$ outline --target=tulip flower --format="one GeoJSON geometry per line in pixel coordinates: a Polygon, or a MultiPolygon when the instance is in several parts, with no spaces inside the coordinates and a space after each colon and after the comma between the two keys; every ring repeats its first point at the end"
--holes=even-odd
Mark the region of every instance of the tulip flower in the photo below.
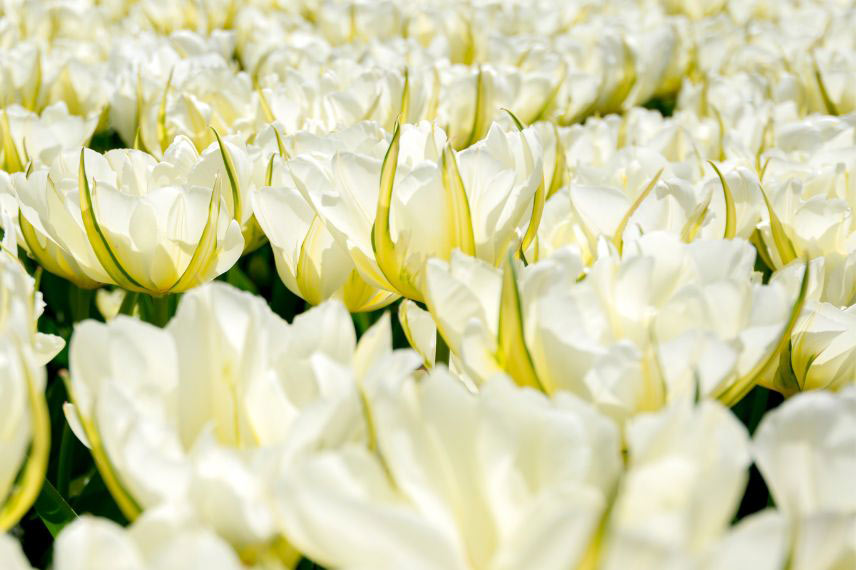
{"type": "Polygon", "coordinates": [[[502,369],[519,383],[551,393],[565,389],[595,403],[618,419],[693,394],[710,396],[732,404],[741,398],[776,362],[791,333],[805,301],[807,273],[799,290],[790,292],[780,282],[765,286],[752,281],[754,252],[747,242],[736,240],[698,240],[685,245],[672,234],[653,233],[626,244],[623,254],[605,253],[585,275],[580,259],[568,250],[521,270],[510,262],[501,273],[472,258],[457,254],[449,264],[434,259],[427,264],[427,304],[444,338],[469,377],[478,384],[502,369]]]}
{"type": "MultiPolygon", "coordinates": [[[[610,569],[631,566],[650,569],[692,565],[693,560],[700,560],[717,550],[739,505],[748,477],[748,468],[751,462],[748,433],[731,412],[715,402],[707,401],[695,406],[685,401],[655,414],[643,414],[629,421],[626,427],[628,454],[626,470],[622,478],[605,529],[600,567],[610,569]]],[[[764,553],[775,560],[775,553],[764,553]]]]}
{"type": "Polygon", "coordinates": [[[44,397],[46,378],[44,365],[60,351],[64,344],[61,338],[36,333],[36,321],[42,310],[41,297],[34,290],[33,280],[28,276],[18,260],[5,246],[0,255],[0,295],[4,299],[0,311],[0,392],[3,396],[0,400],[0,533],[7,532],[25,514],[39,493],[47,466],[49,448],[50,430],[47,406],[44,397]]]}
{"type": "Polygon", "coordinates": [[[278,490],[280,521],[295,545],[326,567],[402,567],[466,569],[473,568],[516,568],[531,565],[541,568],[576,568],[593,538],[621,469],[619,435],[612,422],[575,398],[563,393],[551,400],[499,378],[485,386],[479,394],[470,393],[446,371],[439,368],[422,380],[384,381],[368,393],[368,408],[376,437],[376,451],[355,445],[335,450],[321,450],[303,457],[282,480],[278,490]]]}
{"type": "Polygon", "coordinates": [[[71,342],[69,391],[73,403],[66,406],[66,416],[79,438],[89,447],[104,480],[125,515],[132,521],[144,510],[165,503],[185,502],[200,522],[215,531],[249,559],[281,551],[294,553],[276,531],[270,492],[277,473],[308,449],[333,447],[367,439],[358,382],[380,374],[407,374],[420,364],[411,352],[392,352],[389,319],[384,319],[357,344],[350,316],[340,304],[330,301],[297,317],[291,325],[274,314],[263,300],[221,283],[211,283],[184,294],[175,317],[163,329],[120,315],[105,324],[87,320],[77,326],[71,342]]]}
{"type": "Polygon", "coordinates": [[[856,339],[854,335],[856,324],[856,308],[852,307],[841,309],[829,303],[812,303],[807,307],[805,312],[796,325],[780,361],[776,376],[770,383],[770,387],[790,396],[801,391],[817,389],[838,390],[856,382],[856,339]]]}
{"type": "MultiPolygon", "coordinates": [[[[66,527],[58,537],[54,547],[53,566],[56,570],[105,570],[116,568],[117,560],[121,560],[122,567],[131,570],[158,570],[166,568],[191,568],[203,566],[213,570],[246,570],[257,566],[244,565],[231,547],[213,532],[194,519],[187,509],[174,505],[163,505],[149,511],[128,529],[124,528],[112,521],[85,514],[66,527]]],[[[271,568],[278,568],[273,561],[267,561],[271,568]]]]}
{"type": "Polygon", "coordinates": [[[337,153],[326,166],[327,178],[336,180],[335,192],[317,183],[317,174],[310,178],[293,169],[295,181],[336,238],[349,252],[358,270],[369,283],[418,301],[423,300],[424,263],[430,257],[448,258],[456,247],[493,264],[499,263],[506,250],[514,243],[528,243],[534,236],[543,202],[543,177],[538,147],[530,143],[527,133],[504,131],[494,124],[485,139],[458,154],[448,145],[444,132],[426,121],[417,125],[404,125],[396,129],[385,157],[381,160],[363,153],[337,153]]]}
{"type": "Polygon", "coordinates": [[[6,534],[0,534],[0,559],[2,559],[8,570],[33,570],[16,539],[6,534]]]}
{"type": "Polygon", "coordinates": [[[853,450],[856,445],[856,390],[848,388],[837,394],[820,391],[798,394],[764,416],[755,433],[753,445],[755,460],[783,517],[789,526],[782,533],[790,543],[790,566],[796,569],[848,567],[856,557],[856,544],[853,539],[856,528],[856,494],[852,485],[856,472],[853,450]]]}
{"type": "Polygon", "coordinates": [[[63,150],[77,148],[87,143],[91,137],[97,124],[97,116],[86,119],[69,114],[64,103],[57,103],[46,108],[40,115],[16,106],[4,109],[0,115],[0,147],[2,151],[1,167],[9,173],[25,170],[31,160],[43,164],[48,164],[63,150]]]}
{"type": "MultiPolygon", "coordinates": [[[[294,159],[286,162],[279,154],[271,158],[267,185],[252,192],[252,206],[256,218],[272,245],[277,270],[284,284],[294,293],[314,305],[331,298],[341,299],[350,312],[369,311],[383,307],[397,299],[395,294],[372,286],[361,277],[346,249],[333,237],[323,220],[303,197],[295,181],[316,165],[328,163],[336,152],[375,145],[380,152],[383,133],[369,123],[362,123],[354,127],[323,137],[306,133],[285,139],[282,145],[294,159]]],[[[319,177],[312,180],[313,188],[321,188],[324,183],[328,191],[333,192],[335,181],[319,177]]]]}
{"type": "Polygon", "coordinates": [[[85,288],[93,288],[101,284],[116,284],[127,290],[157,295],[183,291],[212,279],[229,268],[236,260],[244,246],[239,225],[228,212],[224,195],[228,182],[222,179],[207,187],[194,184],[189,176],[199,156],[187,139],[178,139],[167,151],[162,161],[136,150],[112,150],[103,155],[87,149],[63,152],[50,166],[14,174],[11,179],[19,207],[20,241],[30,255],[46,269],[85,288]]]}

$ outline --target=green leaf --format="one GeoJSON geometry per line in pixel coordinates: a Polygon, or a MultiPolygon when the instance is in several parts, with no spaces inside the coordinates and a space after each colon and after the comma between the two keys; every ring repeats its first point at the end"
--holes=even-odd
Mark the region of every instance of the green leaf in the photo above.
{"type": "Polygon", "coordinates": [[[65,499],[48,480],[45,480],[34,505],[36,512],[54,538],[55,538],[64,527],[77,518],[77,514],[65,499]]]}

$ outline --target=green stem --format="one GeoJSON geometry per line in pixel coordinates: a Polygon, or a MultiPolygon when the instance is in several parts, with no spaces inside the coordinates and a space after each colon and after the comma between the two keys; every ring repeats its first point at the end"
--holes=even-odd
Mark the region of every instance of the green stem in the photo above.
{"type": "Polygon", "coordinates": [[[73,285],[69,287],[69,299],[71,315],[73,322],[78,322],[86,319],[90,317],[92,304],[95,293],[94,290],[80,288],[73,285]]]}
{"type": "Polygon", "coordinates": [[[355,323],[358,336],[361,337],[365,332],[371,325],[369,314],[364,312],[359,313],[353,313],[352,316],[355,323]]]}
{"type": "Polygon", "coordinates": [[[448,365],[450,354],[449,347],[438,328],[436,334],[435,364],[436,365],[442,363],[448,365]]]}
{"type": "Polygon", "coordinates": [[[119,313],[123,315],[132,316],[138,301],[139,294],[135,292],[126,291],[122,302],[120,306],[119,313]]]}
{"type": "Polygon", "coordinates": [[[169,320],[171,315],[170,307],[171,305],[170,295],[157,296],[141,295],[141,316],[143,320],[159,327],[165,326],[169,320]]]}
{"type": "Polygon", "coordinates": [[[56,488],[58,493],[64,497],[68,496],[69,488],[69,484],[72,467],[71,463],[74,440],[73,433],[66,422],[63,428],[60,444],[57,468],[56,488]]]}

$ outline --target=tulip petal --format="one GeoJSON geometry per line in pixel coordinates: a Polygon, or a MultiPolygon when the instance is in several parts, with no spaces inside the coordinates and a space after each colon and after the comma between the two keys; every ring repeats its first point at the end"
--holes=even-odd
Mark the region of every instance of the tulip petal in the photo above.
{"type": "Polygon", "coordinates": [[[724,239],[733,239],[736,234],[736,213],[733,194],[725,178],[720,170],[713,161],[708,161],[715,171],[720,180],[723,192],[725,202],[726,214],[724,234],[724,239]]]}
{"type": "Polygon", "coordinates": [[[475,255],[475,241],[469,204],[467,196],[454,153],[450,145],[446,145],[442,153],[443,184],[446,194],[447,210],[452,219],[453,245],[468,255],[475,255]]]}
{"type": "Polygon", "coordinates": [[[24,466],[17,486],[7,499],[0,509],[0,533],[7,531],[24,515],[33,503],[38,495],[46,472],[50,445],[50,426],[47,405],[44,395],[38,388],[27,364],[22,360],[20,365],[26,379],[29,410],[33,428],[33,437],[27,461],[24,466]]]}
{"type": "Polygon", "coordinates": [[[78,186],[80,201],[81,214],[87,237],[98,260],[104,269],[115,283],[126,289],[137,291],[147,291],[124,268],[109,243],[95,215],[92,195],[85,169],[85,149],[81,149],[78,179],[78,186]]]}
{"type": "Polygon", "coordinates": [[[232,197],[234,219],[240,223],[242,222],[242,207],[240,190],[234,161],[231,154],[225,146],[218,132],[212,126],[211,128],[216,138],[223,161],[225,170],[227,174],[230,186],[232,197]]]}
{"type": "Polygon", "coordinates": [[[551,393],[540,381],[534,367],[532,359],[525,342],[522,304],[519,293],[516,270],[511,254],[507,258],[503,272],[498,331],[498,345],[497,360],[517,384],[532,387],[544,392],[551,393]]]}
{"type": "MultiPolygon", "coordinates": [[[[773,238],[774,244],[779,254],[782,265],[786,265],[798,257],[797,256],[793,243],[788,237],[781,221],[773,208],[768,196],[762,187],[759,187],[768,212],[771,230],[773,238]]],[[[775,269],[772,265],[770,269],[775,269]]]]}
{"type": "Polygon", "coordinates": [[[728,406],[732,406],[742,399],[758,382],[765,369],[770,366],[778,359],[780,354],[787,346],[790,341],[792,332],[801,314],[806,301],[810,276],[810,262],[806,260],[803,276],[798,295],[793,305],[788,319],[776,344],[766,357],[761,359],[747,374],[715,392],[713,396],[728,406]]]}
{"type": "Polygon", "coordinates": [[[172,292],[181,292],[204,281],[204,271],[208,266],[217,253],[217,224],[219,220],[221,205],[220,197],[221,193],[218,189],[218,184],[215,182],[208,208],[208,218],[200,236],[198,244],[186,268],[180,277],[167,291],[172,292]]]}
{"type": "Polygon", "coordinates": [[[396,124],[391,142],[383,161],[382,165],[376,217],[372,230],[372,245],[377,263],[384,276],[395,289],[405,296],[417,301],[422,301],[421,292],[411,283],[407,276],[402,274],[403,265],[391,237],[390,222],[390,208],[400,146],[400,125],[396,124]]]}
{"type": "Polygon", "coordinates": [[[628,223],[632,216],[641,205],[654,188],[663,172],[662,167],[655,175],[645,188],[639,195],[627,211],[617,227],[613,236],[613,242],[620,254],[623,248],[623,233],[628,223]]]}

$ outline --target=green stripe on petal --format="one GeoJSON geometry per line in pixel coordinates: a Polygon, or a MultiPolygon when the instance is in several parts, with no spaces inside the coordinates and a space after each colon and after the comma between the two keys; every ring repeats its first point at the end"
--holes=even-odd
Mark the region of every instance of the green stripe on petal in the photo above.
{"type": "Polygon", "coordinates": [[[80,201],[81,214],[87,237],[98,260],[106,272],[116,284],[126,289],[145,292],[145,288],[124,269],[118,257],[114,252],[96,217],[94,210],[92,195],[85,169],[85,149],[81,149],[78,182],[80,201]]]}
{"type": "Polygon", "coordinates": [[[242,208],[240,190],[237,177],[236,170],[232,156],[224,144],[218,132],[212,127],[210,127],[216,138],[229,182],[232,196],[234,219],[240,223],[242,222],[242,208]]]}
{"type": "Polygon", "coordinates": [[[220,193],[218,189],[218,177],[209,202],[207,220],[200,236],[198,244],[187,266],[179,279],[169,288],[168,292],[181,292],[198,284],[204,280],[204,274],[217,252],[217,229],[221,207],[220,193]]]}

